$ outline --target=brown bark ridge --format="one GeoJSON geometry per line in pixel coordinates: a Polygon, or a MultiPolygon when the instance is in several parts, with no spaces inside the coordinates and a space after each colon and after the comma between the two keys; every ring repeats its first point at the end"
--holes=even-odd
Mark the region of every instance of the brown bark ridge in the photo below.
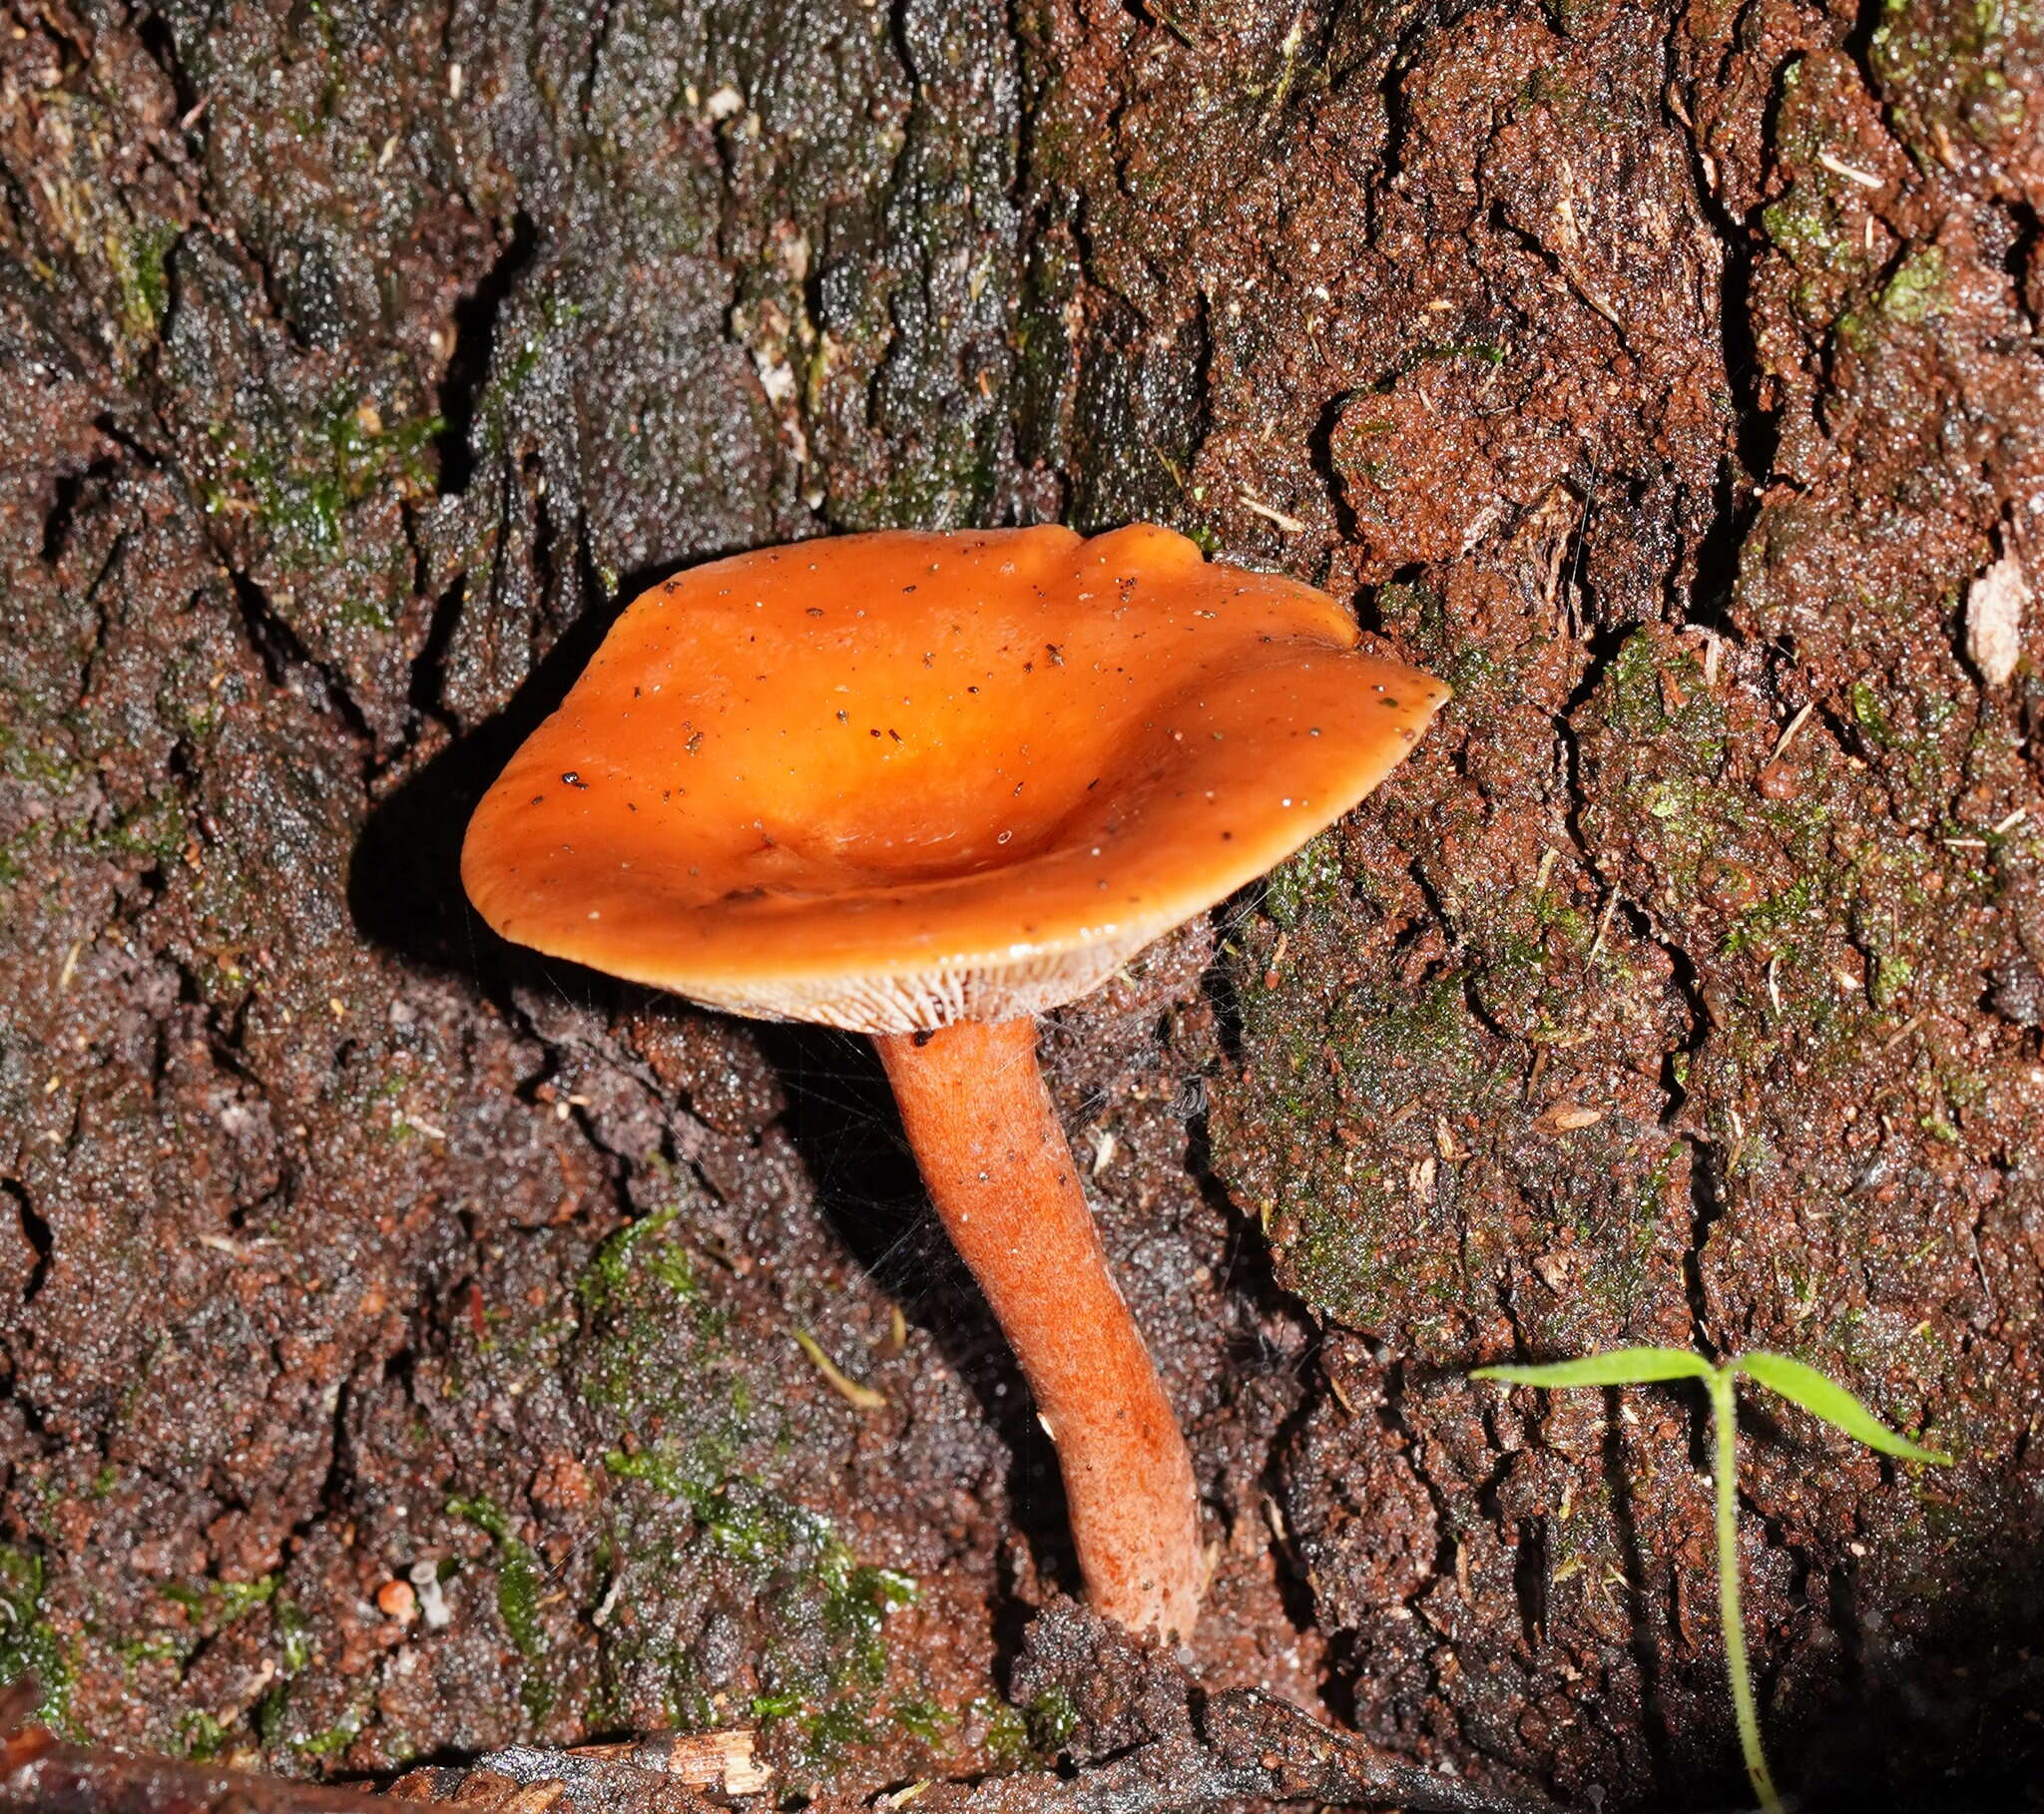
{"type": "Polygon", "coordinates": [[[1465,1783],[1619,1809],[1722,1804],[1739,1793],[1712,1606],[1699,1405],[1671,1390],[1537,1399],[1468,1385],[1469,1365],[1639,1341],[1795,1352],[1958,1457],[1948,1472],[1898,1472],[1783,1408],[1749,1416],[1740,1532],[1764,1715],[1784,1785],[1913,1807],[2035,1798],[2044,1587],[2044,26],[2034,5],[1284,0],[557,0],[516,10],[441,0],[9,0],[0,44],[0,1673],[34,1667],[62,1733],[318,1774],[640,1731],[753,1726],[783,1790],[833,1802],[1019,1771],[1003,1798],[1195,1805],[1275,1792],[1225,1768],[1203,1713],[1160,1774],[1130,1762],[1091,1648],[1016,1635],[1074,1575],[1052,1459],[1001,1344],[923,1210],[870,1059],[839,1039],[743,1028],[506,950],[464,913],[453,863],[467,808],[636,589],[679,563],[835,528],[1152,519],[1335,591],[1385,647],[1450,679],[1458,701],[1378,797],[1275,878],[1046,1029],[1046,1058],[1112,1260],[1180,1412],[1221,1541],[1196,1660],[1205,1695],[1273,1693],[1465,1783]]]}

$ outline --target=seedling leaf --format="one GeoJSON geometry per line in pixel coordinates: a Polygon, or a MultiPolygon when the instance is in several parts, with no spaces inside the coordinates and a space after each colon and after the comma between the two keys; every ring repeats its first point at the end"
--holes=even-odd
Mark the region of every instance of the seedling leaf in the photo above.
{"type": "Polygon", "coordinates": [[[1470,1377],[1543,1388],[1635,1385],[1690,1378],[1707,1378],[1715,1371],[1710,1362],[1692,1352],[1658,1347],[1634,1347],[1607,1351],[1564,1362],[1541,1365],[1502,1364],[1475,1370],[1470,1377]]]}
{"type": "Polygon", "coordinates": [[[1949,1466],[1951,1455],[1919,1446],[1883,1425],[1857,1397],[1816,1369],[1794,1359],[1769,1351],[1752,1351],[1737,1358],[1736,1369],[1860,1443],[1881,1452],[1908,1460],[1949,1466]]]}

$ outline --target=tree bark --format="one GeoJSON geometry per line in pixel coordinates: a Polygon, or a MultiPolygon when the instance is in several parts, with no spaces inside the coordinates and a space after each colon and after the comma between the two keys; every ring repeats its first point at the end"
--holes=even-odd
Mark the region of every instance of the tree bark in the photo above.
{"type": "Polygon", "coordinates": [[[1641,1342],[1799,1354],[1958,1460],[1931,1474],[1879,1463],[1791,1409],[1749,1406],[1742,1479],[1748,1631],[1783,1786],[1910,1798],[1956,1771],[1985,1799],[2037,1774],[2044,1469],[2044,28],[2032,7],[1171,0],[573,0],[512,10],[435,0],[14,0],[0,29],[0,1673],[31,1665],[77,1736],[355,1772],[518,1740],[758,1721],[782,1781],[833,1801],[1056,1749],[1109,1756],[1118,1730],[1083,1646],[1011,1654],[1020,1612],[1075,1582],[1050,1456],[995,1332],[925,1216],[871,1061],[841,1040],[744,1028],[504,949],[466,913],[453,867],[466,810],[640,585],[708,555],[835,530],[1149,518],[1327,588],[1458,698],[1388,787],[1275,878],[1046,1031],[1052,1090],[1224,1530],[1198,1663],[1212,1684],[1268,1688],[1476,1781],[1642,1808],[1738,1793],[1709,1559],[1702,1402],[1669,1390],[1534,1399],[1468,1383],[1467,1367],[1641,1342]],[[804,1357],[795,1328],[887,1404],[861,1410],[804,1357]]]}

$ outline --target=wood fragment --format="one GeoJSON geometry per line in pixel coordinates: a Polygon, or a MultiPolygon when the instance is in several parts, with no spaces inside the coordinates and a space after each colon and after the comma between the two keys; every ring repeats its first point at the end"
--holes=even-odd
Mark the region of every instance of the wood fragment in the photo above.
{"type": "Polygon", "coordinates": [[[1568,1101],[1563,1101],[1551,1106],[1541,1119],[1555,1132],[1562,1133],[1577,1131],[1596,1125],[1604,1119],[1604,1111],[1568,1101]]]}
{"type": "Polygon", "coordinates": [[[755,1758],[757,1732],[750,1727],[699,1733],[657,1733],[621,1743],[574,1747],[569,1755],[580,1757],[613,1758],[678,1778],[694,1787],[721,1788],[736,1795],[756,1792],[768,1786],[773,1772],[755,1758]]]}
{"type": "Polygon", "coordinates": [[[407,1774],[390,1792],[399,1798],[464,1810],[462,1814],[708,1814],[699,1792],[736,1796],[757,1794],[770,1787],[773,1773],[755,1757],[756,1732],[751,1727],[704,1733],[654,1733],[638,1739],[576,1747],[561,1752],[516,1745],[483,1757],[473,1768],[426,1767],[407,1774]]]}
{"type": "Polygon", "coordinates": [[[2020,558],[2012,544],[2004,555],[1978,576],[1969,586],[1965,610],[1966,656],[1989,686],[2007,685],[2022,657],[2024,616],[2033,595],[2020,558]]]}

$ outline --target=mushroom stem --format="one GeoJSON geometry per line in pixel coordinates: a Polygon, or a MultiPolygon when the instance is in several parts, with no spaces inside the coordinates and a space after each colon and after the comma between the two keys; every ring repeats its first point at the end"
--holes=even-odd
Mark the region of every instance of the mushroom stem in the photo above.
{"type": "Polygon", "coordinates": [[[958,1025],[932,1033],[874,1036],[911,1144],[936,1210],[1010,1341],[1059,1457],[1077,1553],[1089,1600],[1133,1630],[1187,1638],[1193,1629],[1205,1577],[1195,1484],[1189,1453],[1146,1346],[1111,1273],[1079,1183],[1079,1170],[1048,1097],[1038,1064],[1033,1020],[958,1025]]]}

